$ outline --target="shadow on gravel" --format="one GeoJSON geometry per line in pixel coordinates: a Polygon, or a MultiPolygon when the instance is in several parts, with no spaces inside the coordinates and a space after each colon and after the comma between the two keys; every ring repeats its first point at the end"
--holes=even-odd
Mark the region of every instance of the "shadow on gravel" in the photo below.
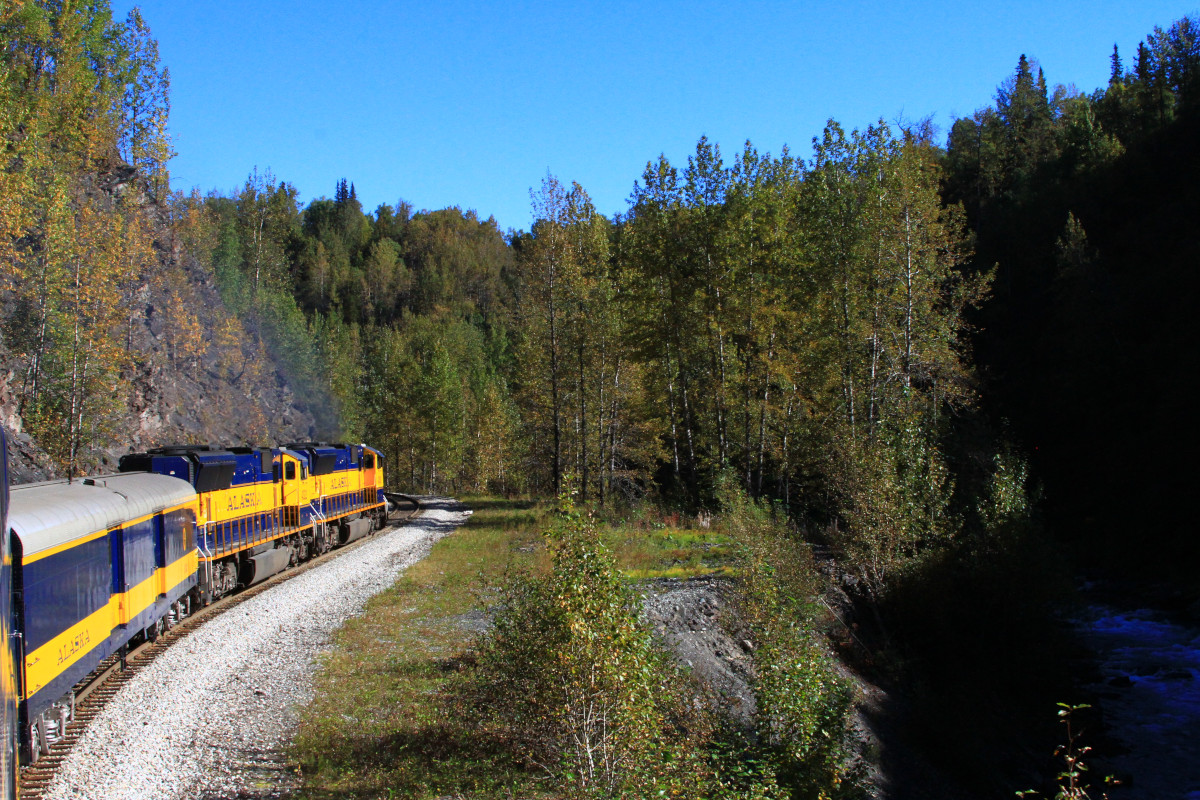
{"type": "Polygon", "coordinates": [[[467,506],[456,498],[437,496],[425,496],[415,495],[416,498],[420,503],[422,510],[440,510],[452,512],[467,510],[467,506]]]}
{"type": "Polygon", "coordinates": [[[461,527],[463,523],[457,519],[433,519],[425,517],[415,519],[411,524],[436,534],[443,535],[448,534],[461,527]]]}
{"type": "Polygon", "coordinates": [[[277,751],[242,748],[236,748],[230,751],[234,753],[237,766],[229,775],[231,785],[224,789],[204,792],[198,795],[199,800],[285,800],[294,796],[294,792],[300,787],[300,773],[297,765],[288,760],[287,756],[277,751]]]}

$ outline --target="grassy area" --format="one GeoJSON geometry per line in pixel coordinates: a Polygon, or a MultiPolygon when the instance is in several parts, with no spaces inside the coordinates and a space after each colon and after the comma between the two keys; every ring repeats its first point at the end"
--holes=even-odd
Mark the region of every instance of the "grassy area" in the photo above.
{"type": "MultiPolygon", "coordinates": [[[[505,743],[485,741],[469,722],[450,717],[439,697],[485,619],[481,611],[509,569],[543,568],[547,557],[539,534],[546,526],[548,509],[533,503],[480,498],[467,500],[475,512],[461,530],[437,543],[428,558],[410,568],[396,585],[372,599],[365,613],[341,628],[315,679],[313,702],[302,711],[296,751],[305,775],[299,797],[314,800],[337,798],[541,797],[552,789],[542,783],[542,772],[531,772],[515,761],[505,743]]],[[[630,580],[730,572],[734,551],[728,538],[712,529],[682,527],[678,518],[641,519],[604,525],[603,536],[630,580]]]]}
{"type": "Polygon", "coordinates": [[[705,528],[689,529],[662,525],[647,528],[607,527],[604,531],[605,542],[613,550],[624,575],[631,580],[659,578],[687,578],[708,574],[731,574],[735,554],[730,540],[723,533],[705,528]]]}
{"type": "Polygon", "coordinates": [[[305,776],[299,798],[429,798],[466,795],[538,797],[537,777],[512,761],[505,749],[483,740],[444,713],[437,694],[452,675],[481,621],[479,592],[498,585],[507,569],[529,564],[539,557],[538,536],[543,511],[532,503],[482,500],[469,503],[476,511],[462,529],[438,542],[428,558],[410,568],[394,587],[373,598],[364,614],[349,621],[337,634],[333,649],[316,675],[313,702],[302,711],[296,748],[305,776]]]}

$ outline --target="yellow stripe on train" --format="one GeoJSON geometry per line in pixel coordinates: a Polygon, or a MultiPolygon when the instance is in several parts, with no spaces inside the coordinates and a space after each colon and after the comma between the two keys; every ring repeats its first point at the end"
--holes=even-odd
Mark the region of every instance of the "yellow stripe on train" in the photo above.
{"type": "Polygon", "coordinates": [[[127,625],[141,613],[153,605],[155,601],[177,586],[190,575],[195,575],[198,561],[194,550],[165,568],[156,568],[152,575],[129,589],[125,593],[112,595],[118,602],[117,625],[127,625]]]}
{"type": "Polygon", "coordinates": [[[204,493],[201,497],[201,522],[220,523],[232,521],[250,515],[271,513],[279,504],[279,499],[276,495],[278,484],[271,482],[252,483],[204,493]]]}
{"type": "Polygon", "coordinates": [[[117,612],[119,596],[113,595],[109,602],[87,617],[70,627],[26,657],[25,688],[23,699],[29,699],[92,649],[106,640],[112,632],[117,612]]]}
{"type": "Polygon", "coordinates": [[[162,596],[195,574],[198,562],[197,553],[193,550],[166,567],[154,569],[155,573],[126,592],[111,595],[107,604],[44,644],[26,657],[26,684],[25,699],[31,697],[95,647],[104,642],[118,626],[127,624],[162,596]]]}
{"type": "Polygon", "coordinates": [[[193,548],[186,554],[157,572],[162,580],[162,587],[159,593],[168,593],[196,574],[199,561],[198,552],[193,548]]]}

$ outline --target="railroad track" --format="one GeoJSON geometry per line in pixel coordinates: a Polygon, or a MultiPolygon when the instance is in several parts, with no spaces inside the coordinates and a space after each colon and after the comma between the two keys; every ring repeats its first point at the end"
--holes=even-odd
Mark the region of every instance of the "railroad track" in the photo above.
{"type": "Polygon", "coordinates": [[[62,735],[35,764],[22,766],[20,770],[20,797],[24,800],[40,800],[58,769],[92,721],[115,695],[135,676],[174,643],[184,638],[210,618],[229,610],[273,587],[367,543],[373,538],[416,516],[421,508],[415,499],[403,496],[414,504],[414,509],[394,513],[388,517],[389,527],[350,544],[330,551],[272,577],[261,583],[219,600],[194,612],[160,635],[154,642],[144,642],[123,654],[114,654],[103,661],[75,687],[75,720],[67,725],[62,735]]]}

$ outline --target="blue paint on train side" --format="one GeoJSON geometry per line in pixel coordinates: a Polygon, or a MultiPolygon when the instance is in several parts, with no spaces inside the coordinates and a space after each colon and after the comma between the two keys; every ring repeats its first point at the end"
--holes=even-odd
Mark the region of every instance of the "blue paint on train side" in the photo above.
{"type": "Polygon", "coordinates": [[[0,429],[0,652],[0,737],[0,799],[11,800],[15,799],[18,770],[18,747],[17,676],[15,666],[18,662],[17,641],[9,636],[12,617],[12,588],[11,543],[8,525],[9,485],[7,442],[3,429],[0,429]]]}
{"type": "Polygon", "coordinates": [[[136,586],[153,575],[156,564],[155,552],[156,548],[155,517],[123,528],[117,533],[122,549],[122,568],[119,574],[119,591],[124,592],[136,586]]]}
{"type": "Polygon", "coordinates": [[[114,568],[113,558],[115,533],[95,539],[23,565],[24,634],[26,652],[32,653],[61,633],[106,605],[119,578],[119,568],[114,568]]]}

